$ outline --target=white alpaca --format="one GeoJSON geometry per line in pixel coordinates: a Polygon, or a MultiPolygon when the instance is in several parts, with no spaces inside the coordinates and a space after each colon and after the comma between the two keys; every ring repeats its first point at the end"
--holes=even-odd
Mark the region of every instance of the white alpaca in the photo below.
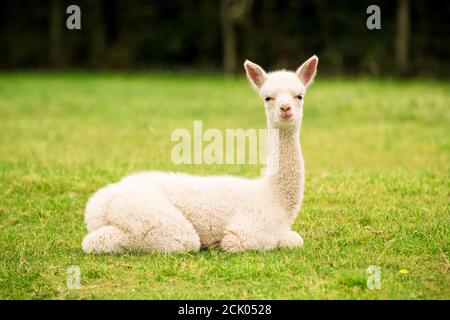
{"type": "Polygon", "coordinates": [[[304,164],[300,147],[299,136],[303,112],[303,100],[307,87],[312,81],[316,73],[318,58],[313,56],[300,66],[296,72],[280,71],[267,73],[259,66],[249,61],[244,64],[249,79],[264,101],[268,129],[278,129],[279,140],[269,142],[267,166],[269,172],[262,177],[253,180],[224,176],[201,177],[182,174],[151,172],[135,174],[101,189],[93,195],[87,204],[85,216],[88,232],[82,243],[83,250],[88,253],[118,253],[128,251],[186,252],[197,251],[202,247],[220,246],[224,251],[235,252],[247,250],[270,250],[278,247],[295,248],[303,245],[303,239],[299,234],[291,230],[291,226],[301,206],[304,186],[304,164]]]}

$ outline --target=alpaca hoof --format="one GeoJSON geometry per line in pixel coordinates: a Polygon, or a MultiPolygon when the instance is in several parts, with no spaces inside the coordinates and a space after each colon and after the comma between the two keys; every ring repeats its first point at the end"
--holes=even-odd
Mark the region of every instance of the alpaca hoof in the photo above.
{"type": "Polygon", "coordinates": [[[224,236],[224,237],[221,242],[221,246],[222,250],[229,252],[239,252],[244,251],[244,247],[241,240],[240,240],[238,236],[233,233],[229,233],[224,236]]]}
{"type": "Polygon", "coordinates": [[[184,252],[196,252],[200,250],[201,245],[200,241],[198,237],[191,239],[182,242],[182,249],[179,251],[184,252]]]}
{"type": "Polygon", "coordinates": [[[82,243],[82,248],[84,252],[93,254],[98,253],[120,253],[124,252],[123,244],[124,244],[125,237],[122,231],[115,227],[111,226],[107,226],[98,229],[88,234],[84,239],[82,243]]]}
{"type": "Polygon", "coordinates": [[[291,231],[279,242],[279,247],[282,248],[286,248],[291,249],[299,247],[302,247],[304,243],[303,239],[297,232],[291,231]]]}

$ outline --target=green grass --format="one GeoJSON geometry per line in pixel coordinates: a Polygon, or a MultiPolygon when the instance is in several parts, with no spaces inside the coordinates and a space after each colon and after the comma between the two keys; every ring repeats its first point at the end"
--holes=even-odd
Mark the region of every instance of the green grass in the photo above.
{"type": "Polygon", "coordinates": [[[134,254],[91,256],[81,252],[80,244],[85,233],[83,210],[88,197],[97,189],[130,173],[149,169],[183,171],[198,174],[227,174],[256,177],[262,166],[248,165],[174,165],[170,160],[170,152],[175,143],[170,141],[170,132],[179,127],[192,129],[194,120],[203,120],[203,128],[264,128],[265,122],[261,103],[244,78],[234,79],[215,76],[156,74],[112,74],[56,73],[2,73],[0,81],[0,299],[95,299],[116,298],[147,299],[266,299],[335,299],[450,299],[449,254],[449,189],[450,83],[425,80],[408,81],[318,78],[306,97],[304,120],[301,138],[307,173],[304,207],[294,226],[305,238],[305,247],[297,251],[280,250],[264,253],[227,254],[214,249],[192,254],[134,254]],[[381,290],[366,289],[366,270],[370,264],[381,267],[381,290]],[[81,268],[81,288],[77,290],[66,288],[66,268],[73,264],[81,268]],[[402,267],[410,272],[407,276],[400,274],[402,267]]]}

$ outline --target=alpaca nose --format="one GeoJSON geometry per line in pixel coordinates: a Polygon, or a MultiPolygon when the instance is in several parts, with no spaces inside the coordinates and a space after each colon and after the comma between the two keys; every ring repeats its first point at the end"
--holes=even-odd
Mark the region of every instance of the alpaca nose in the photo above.
{"type": "Polygon", "coordinates": [[[280,106],[281,111],[286,112],[290,111],[291,110],[291,106],[287,104],[284,104],[280,106]]]}

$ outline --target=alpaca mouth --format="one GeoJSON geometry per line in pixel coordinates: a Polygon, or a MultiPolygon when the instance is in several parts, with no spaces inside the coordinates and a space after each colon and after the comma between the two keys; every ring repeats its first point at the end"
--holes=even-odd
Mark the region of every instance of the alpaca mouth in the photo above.
{"type": "Polygon", "coordinates": [[[288,120],[292,118],[292,113],[284,112],[280,113],[280,115],[281,119],[286,120],[288,120]]]}

